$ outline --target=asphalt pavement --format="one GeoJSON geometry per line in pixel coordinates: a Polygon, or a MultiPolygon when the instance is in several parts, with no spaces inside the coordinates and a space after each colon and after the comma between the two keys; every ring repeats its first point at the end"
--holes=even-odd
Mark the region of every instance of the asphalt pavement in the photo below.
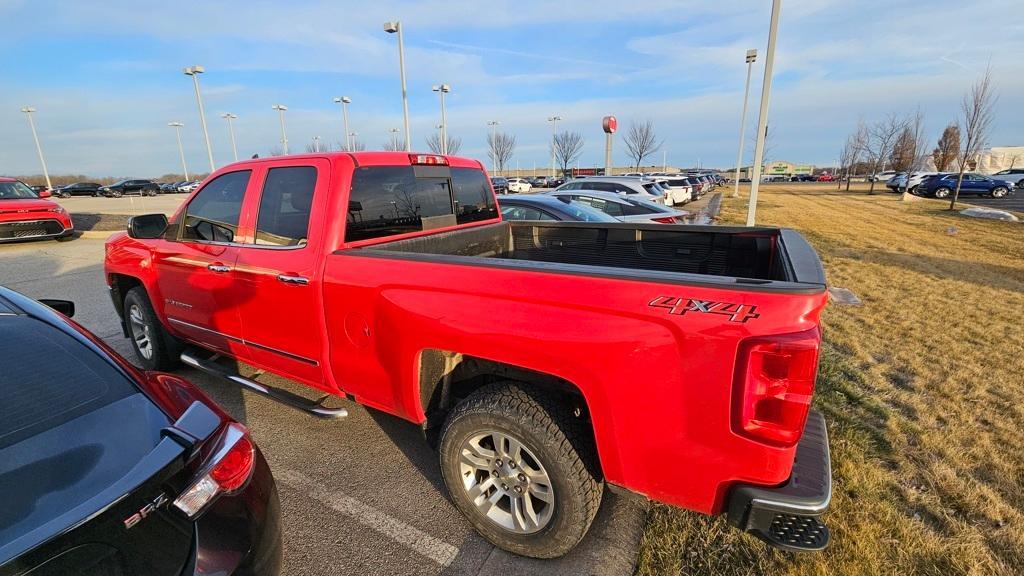
{"type": "MultiPolygon", "coordinates": [[[[285,574],[320,575],[364,574],[397,575],[510,575],[514,574],[631,575],[646,514],[644,501],[607,492],[589,535],[572,553],[556,561],[524,559],[498,550],[478,536],[449,501],[440,474],[436,455],[422,440],[418,426],[342,400],[351,413],[345,420],[321,421],[258,396],[242,393],[237,387],[183,367],[178,373],[195,382],[248,427],[272,467],[282,500],[285,547],[285,574]]],[[[130,359],[135,359],[110,303],[102,274],[103,240],[83,237],[66,243],[46,241],[0,245],[0,283],[33,298],[61,298],[73,300],[77,306],[76,320],[130,359]]],[[[73,212],[92,211],[92,204],[136,210],[140,213],[173,210],[172,201],[180,202],[184,195],[138,199],[73,198],[60,201],[73,212]]],[[[262,374],[259,381],[300,390],[276,377],[262,374]]]]}

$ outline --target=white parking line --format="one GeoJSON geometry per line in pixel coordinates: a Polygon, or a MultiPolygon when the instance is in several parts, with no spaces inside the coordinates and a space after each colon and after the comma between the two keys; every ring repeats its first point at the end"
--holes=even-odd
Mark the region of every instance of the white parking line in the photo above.
{"type": "Polygon", "coordinates": [[[300,472],[289,470],[275,469],[274,473],[275,479],[294,489],[300,490],[312,498],[404,545],[415,552],[433,561],[442,567],[446,567],[454,561],[459,552],[458,548],[431,536],[379,510],[343,493],[333,490],[300,472]]]}

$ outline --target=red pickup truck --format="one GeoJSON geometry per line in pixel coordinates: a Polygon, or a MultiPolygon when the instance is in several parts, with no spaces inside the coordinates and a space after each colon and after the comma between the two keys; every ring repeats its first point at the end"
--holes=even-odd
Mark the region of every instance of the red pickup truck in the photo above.
{"type": "Polygon", "coordinates": [[[478,160],[393,152],[315,154],[251,160],[226,166],[210,176],[169,220],[162,214],[138,216],[106,243],[105,273],[115,308],[144,368],[164,371],[183,361],[313,415],[338,418],[346,412],[246,378],[216,360],[227,357],[420,424],[438,449],[442,473],[453,501],[483,536],[504,549],[539,558],[565,554],[584,536],[599,506],[604,486],[620,487],[665,503],[709,514],[727,513],[729,522],[783,549],[823,549],[830,535],[820,519],[831,499],[831,473],[824,420],[811,407],[821,336],[818,318],[828,299],[823,271],[815,252],[796,231],[775,228],[574,222],[503,222],[487,175],[478,160]]]}

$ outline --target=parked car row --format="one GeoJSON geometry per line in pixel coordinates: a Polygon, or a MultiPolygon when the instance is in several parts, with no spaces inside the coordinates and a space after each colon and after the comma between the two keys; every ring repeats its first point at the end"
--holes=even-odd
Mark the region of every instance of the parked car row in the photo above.
{"type": "MultiPolygon", "coordinates": [[[[58,197],[65,198],[76,196],[97,196],[118,197],[125,195],[135,195],[152,196],[157,194],[178,193],[188,193],[192,191],[200,184],[201,180],[182,181],[167,183],[159,183],[146,179],[125,179],[112,184],[106,185],[90,182],[79,182],[52,188],[52,194],[58,197]]],[[[35,186],[31,189],[38,191],[46,190],[46,186],[35,186]]]]}
{"type": "MultiPolygon", "coordinates": [[[[901,173],[889,179],[886,183],[887,188],[894,192],[901,192],[906,188],[913,194],[943,199],[948,198],[953,195],[957,185],[959,173],[941,173],[915,172],[909,175],[901,173]]],[[[1013,174],[1009,171],[1005,171],[1010,179],[997,178],[975,173],[965,173],[960,184],[960,195],[985,195],[995,198],[1002,198],[1014,193],[1017,183],[1024,178],[1023,174],[1016,183],[1012,180],[1013,174]]]]}

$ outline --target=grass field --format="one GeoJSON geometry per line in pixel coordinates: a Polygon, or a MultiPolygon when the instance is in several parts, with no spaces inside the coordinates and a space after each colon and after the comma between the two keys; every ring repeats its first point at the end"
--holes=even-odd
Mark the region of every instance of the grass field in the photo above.
{"type": "MultiPolygon", "coordinates": [[[[637,574],[793,574],[1024,574],[1024,225],[966,218],[944,210],[945,204],[934,201],[903,202],[894,194],[838,193],[832,185],[762,186],[757,223],[795,228],[804,234],[821,255],[830,285],[849,288],[864,301],[859,307],[830,304],[824,316],[825,343],[814,404],[829,420],[835,494],[826,521],[832,530],[833,542],[824,553],[800,555],[779,553],[727,526],[726,521],[659,506],[652,509],[638,561],[637,574]]],[[[739,199],[724,198],[722,222],[743,223],[746,213],[746,193],[739,199]]]]}

